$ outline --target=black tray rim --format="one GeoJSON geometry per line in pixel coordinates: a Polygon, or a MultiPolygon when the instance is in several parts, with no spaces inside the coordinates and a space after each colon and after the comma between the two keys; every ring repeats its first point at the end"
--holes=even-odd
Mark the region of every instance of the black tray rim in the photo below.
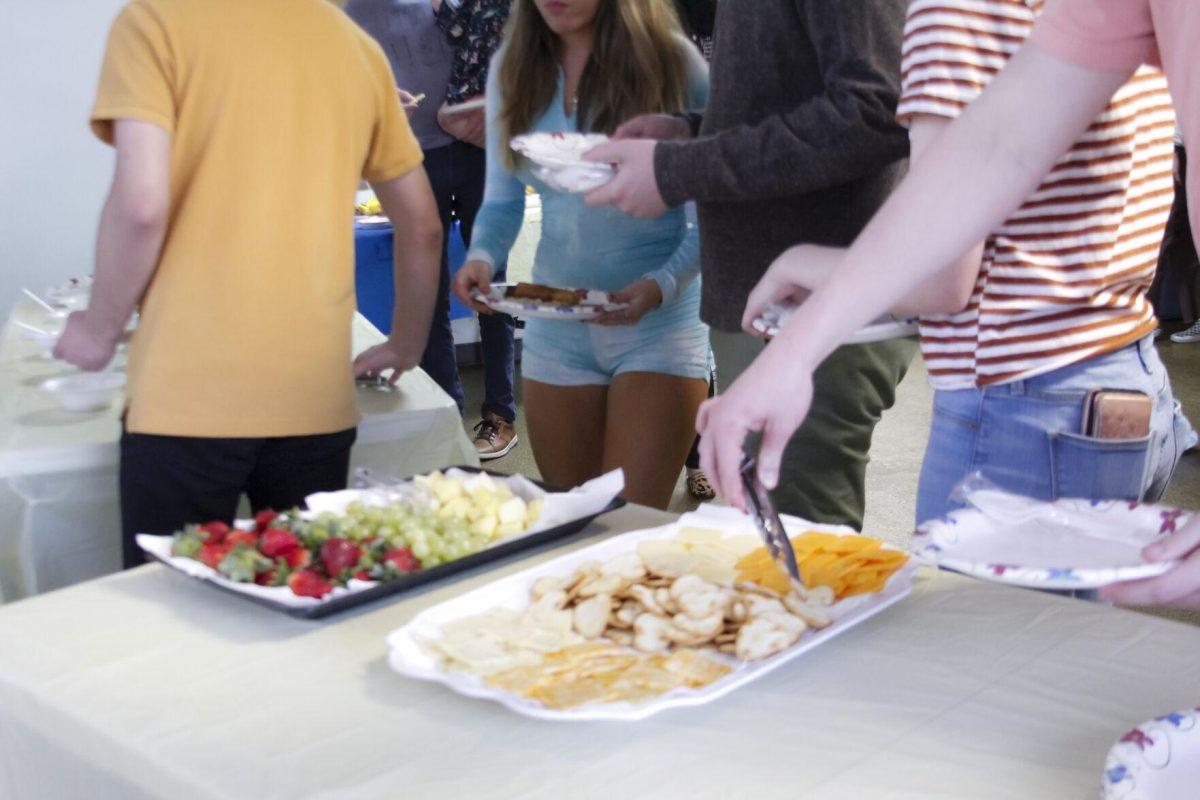
{"type": "MultiPolygon", "coordinates": [[[[270,599],[249,594],[217,582],[210,576],[195,576],[184,573],[157,554],[142,550],[151,561],[161,564],[171,572],[192,581],[207,585],[224,593],[295,618],[316,620],[351,610],[390,596],[403,593],[503,559],[507,557],[572,535],[581,531],[597,518],[628,505],[624,499],[616,497],[604,508],[594,514],[570,521],[538,533],[519,537],[444,564],[376,585],[368,589],[346,595],[337,599],[302,607],[289,606],[270,599]]],[[[442,472],[453,469],[500,478],[509,478],[514,476],[479,467],[456,465],[442,468],[442,472]]],[[[540,480],[525,478],[550,494],[569,491],[540,480]]]]}

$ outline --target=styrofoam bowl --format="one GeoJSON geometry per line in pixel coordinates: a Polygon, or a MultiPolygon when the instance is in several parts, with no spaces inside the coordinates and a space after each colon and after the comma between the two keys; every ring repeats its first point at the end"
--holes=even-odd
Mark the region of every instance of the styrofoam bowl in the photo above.
{"type": "Polygon", "coordinates": [[[40,384],[41,389],[53,395],[63,409],[76,412],[96,411],[106,408],[119,396],[126,383],[126,375],[120,372],[107,371],[96,373],[83,373],[49,379],[40,384]]]}

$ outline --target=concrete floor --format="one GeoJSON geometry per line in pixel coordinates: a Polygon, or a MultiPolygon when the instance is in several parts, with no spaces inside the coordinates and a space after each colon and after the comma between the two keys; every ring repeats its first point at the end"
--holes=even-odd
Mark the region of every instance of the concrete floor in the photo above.
{"type": "MultiPolygon", "coordinates": [[[[922,362],[917,358],[899,389],[897,403],[884,417],[876,431],[867,474],[867,504],[864,532],[902,546],[907,544],[913,525],[917,482],[930,420],[931,394],[922,362]]],[[[1168,368],[1176,394],[1191,419],[1200,425],[1200,344],[1177,345],[1165,337],[1159,341],[1160,354],[1168,368]]],[[[1200,447],[1185,455],[1162,502],[1187,508],[1200,509],[1200,452],[1200,447]]],[[[489,462],[487,466],[502,472],[539,476],[526,436],[523,416],[519,413],[517,428],[522,441],[508,456],[489,462]]],[[[478,409],[482,399],[482,368],[466,367],[462,371],[468,409],[478,409]]],[[[670,509],[677,513],[694,509],[698,503],[687,495],[681,475],[670,509]]],[[[1167,614],[1174,618],[1200,623],[1200,615],[1167,614]]],[[[478,419],[471,414],[468,422],[473,425],[478,419]]],[[[1175,330],[1179,325],[1166,325],[1168,331],[1175,330]]],[[[520,408],[520,386],[516,392],[520,408]]]]}

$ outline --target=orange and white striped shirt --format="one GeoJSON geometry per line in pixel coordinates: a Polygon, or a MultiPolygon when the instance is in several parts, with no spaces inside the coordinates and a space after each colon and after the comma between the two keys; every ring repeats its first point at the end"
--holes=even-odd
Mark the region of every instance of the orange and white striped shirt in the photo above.
{"type": "MultiPolygon", "coordinates": [[[[1165,79],[1157,69],[1142,67],[1115,95],[1107,108],[1055,166],[1034,194],[985,243],[980,271],[968,306],[957,314],[921,318],[921,347],[934,389],[981,387],[1031,377],[1122,348],[1151,333],[1158,324],[1146,294],[1154,274],[1162,235],[1173,199],[1173,142],[1175,119],[1165,79]]],[[[902,92],[897,114],[905,122],[918,115],[954,118],[976,97],[1029,36],[1043,0],[916,0],[909,7],[903,47],[902,92]]]]}

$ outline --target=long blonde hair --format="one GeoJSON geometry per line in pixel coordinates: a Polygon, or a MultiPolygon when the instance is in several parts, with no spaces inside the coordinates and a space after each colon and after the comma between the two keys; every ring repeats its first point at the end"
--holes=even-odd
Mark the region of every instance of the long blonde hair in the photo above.
{"type": "MultiPolygon", "coordinates": [[[[576,115],[580,130],[611,134],[622,122],[642,113],[674,113],[687,109],[689,91],[686,58],[680,23],[671,4],[665,0],[600,0],[593,24],[594,36],[592,51],[579,82],[576,115]]],[[[513,0],[499,72],[501,102],[499,114],[501,157],[506,167],[515,169],[517,158],[508,145],[513,137],[530,130],[536,118],[554,101],[562,40],[550,30],[532,0],[513,0]]]]}

